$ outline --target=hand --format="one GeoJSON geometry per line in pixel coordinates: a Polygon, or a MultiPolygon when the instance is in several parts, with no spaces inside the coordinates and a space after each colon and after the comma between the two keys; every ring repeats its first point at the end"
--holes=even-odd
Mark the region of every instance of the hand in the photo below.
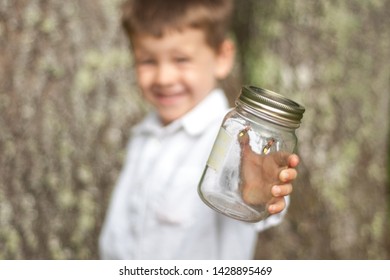
{"type": "Polygon", "coordinates": [[[283,151],[260,155],[252,151],[249,142],[248,128],[239,133],[238,140],[241,147],[241,154],[240,177],[241,178],[240,187],[241,192],[244,202],[254,207],[262,207],[266,206],[267,211],[271,214],[275,214],[280,212],[286,207],[286,203],[284,197],[290,194],[293,189],[291,182],[297,177],[297,172],[295,168],[299,165],[299,158],[297,155],[288,153],[283,151]]]}

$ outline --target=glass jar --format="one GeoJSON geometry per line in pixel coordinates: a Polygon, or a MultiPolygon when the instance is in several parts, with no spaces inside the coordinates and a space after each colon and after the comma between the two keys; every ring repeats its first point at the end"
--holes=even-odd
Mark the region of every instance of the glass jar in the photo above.
{"type": "Polygon", "coordinates": [[[199,195],[204,202],[213,209],[223,214],[236,219],[248,222],[257,222],[269,216],[267,209],[267,204],[271,198],[271,187],[279,182],[271,181],[277,179],[277,173],[273,172],[272,162],[284,152],[293,153],[296,147],[297,141],[295,130],[299,127],[305,108],[299,104],[283,96],[268,90],[252,86],[243,86],[240,95],[236,101],[236,107],[225,116],[206,165],[198,187],[199,195]],[[256,196],[260,194],[265,197],[257,197],[255,203],[251,201],[251,192],[245,191],[249,182],[255,178],[246,169],[251,162],[250,157],[254,157],[258,165],[254,170],[262,175],[261,182],[254,182],[260,187],[265,189],[260,192],[256,192],[256,196]],[[271,176],[276,178],[266,178],[271,176]]]}

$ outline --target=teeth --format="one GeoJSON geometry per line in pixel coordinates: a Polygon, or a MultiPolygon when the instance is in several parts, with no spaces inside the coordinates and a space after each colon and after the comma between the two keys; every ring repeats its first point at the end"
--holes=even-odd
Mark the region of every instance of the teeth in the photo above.
{"type": "Polygon", "coordinates": [[[174,98],[182,95],[179,93],[175,94],[158,94],[157,96],[161,97],[162,98],[174,98]]]}
{"type": "Polygon", "coordinates": [[[175,93],[160,93],[157,95],[166,96],[176,96],[182,94],[179,92],[175,93]]]}

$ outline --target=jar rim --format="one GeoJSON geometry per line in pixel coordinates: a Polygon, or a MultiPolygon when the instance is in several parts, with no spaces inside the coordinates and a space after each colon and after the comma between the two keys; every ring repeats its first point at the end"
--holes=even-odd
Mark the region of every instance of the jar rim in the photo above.
{"type": "Polygon", "coordinates": [[[298,103],[284,96],[273,91],[250,85],[247,85],[242,87],[241,91],[236,103],[243,103],[248,106],[256,112],[267,116],[269,120],[277,124],[289,127],[296,128],[300,127],[301,120],[305,111],[304,107],[298,103]]]}

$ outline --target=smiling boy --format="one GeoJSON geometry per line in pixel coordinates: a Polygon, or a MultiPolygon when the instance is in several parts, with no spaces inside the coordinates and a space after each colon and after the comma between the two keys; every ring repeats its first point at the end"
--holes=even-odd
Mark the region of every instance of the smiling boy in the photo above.
{"type": "Polygon", "coordinates": [[[163,125],[167,125],[183,116],[203,100],[216,86],[216,81],[225,77],[229,74],[233,60],[233,46],[231,41],[227,40],[222,43],[219,50],[214,50],[205,44],[205,36],[203,30],[185,27],[180,32],[173,30],[169,30],[161,37],[157,37],[147,34],[141,34],[133,36],[132,43],[134,53],[138,84],[141,89],[144,96],[155,108],[163,125]]]}
{"type": "Polygon", "coordinates": [[[131,0],[124,3],[122,21],[133,51],[138,85],[145,99],[152,105],[153,109],[132,131],[126,161],[112,197],[100,238],[101,257],[107,259],[249,259],[253,257],[257,232],[279,223],[286,208],[285,196],[292,192],[291,182],[297,175],[295,168],[299,158],[295,155],[286,158],[287,165],[276,176],[280,184],[272,188],[272,199],[268,211],[273,215],[258,224],[248,224],[225,217],[208,208],[200,199],[197,193],[197,186],[223,117],[229,108],[223,92],[218,86],[218,82],[227,77],[232,68],[234,60],[234,45],[227,35],[232,9],[232,1],[228,0],[131,0]]]}

